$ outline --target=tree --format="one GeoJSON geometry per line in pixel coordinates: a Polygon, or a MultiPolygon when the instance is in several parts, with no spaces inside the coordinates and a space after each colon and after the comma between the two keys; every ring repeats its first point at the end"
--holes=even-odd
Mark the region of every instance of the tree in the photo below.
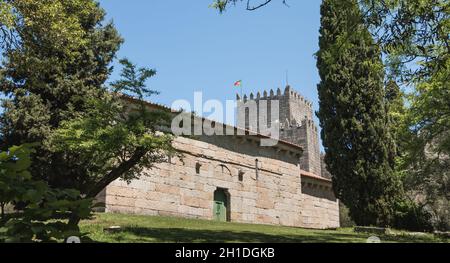
{"type": "Polygon", "coordinates": [[[434,227],[445,231],[450,228],[450,141],[450,94],[449,84],[450,68],[448,63],[447,69],[437,72],[426,81],[419,83],[416,88],[414,94],[410,95],[410,106],[408,110],[407,121],[409,128],[406,133],[405,151],[400,159],[402,167],[405,172],[405,185],[408,192],[411,197],[418,200],[433,215],[432,222],[434,227]]]}
{"type": "Polygon", "coordinates": [[[360,5],[364,13],[365,24],[370,28],[373,35],[387,57],[386,62],[391,76],[400,79],[402,84],[413,84],[427,79],[437,72],[446,70],[450,51],[449,33],[450,27],[449,21],[450,17],[450,2],[442,0],[361,0],[360,5]]]}
{"type": "Polygon", "coordinates": [[[392,140],[389,127],[389,120],[386,109],[385,92],[383,83],[384,77],[380,51],[374,42],[367,28],[362,22],[362,17],[356,0],[339,1],[335,0],[324,0],[321,7],[321,22],[318,58],[317,64],[321,80],[318,86],[320,108],[318,115],[322,129],[321,133],[326,154],[325,161],[333,177],[333,187],[338,198],[349,208],[351,217],[360,225],[380,225],[385,226],[391,224],[395,209],[395,202],[399,200],[402,192],[400,181],[394,175],[392,171],[391,150],[392,140]],[[347,30],[352,27],[352,31],[347,30]]]}
{"type": "Polygon", "coordinates": [[[14,38],[12,32],[12,31],[14,24],[14,17],[12,7],[9,3],[5,2],[1,2],[0,5],[0,48],[3,48],[9,46],[13,43],[14,38]]]}
{"type": "Polygon", "coordinates": [[[97,6],[95,2],[87,0],[71,0],[63,1],[41,0],[23,0],[19,1],[7,0],[3,0],[0,4],[0,48],[6,49],[15,48],[20,48],[25,38],[30,37],[30,34],[35,34],[39,33],[40,41],[45,41],[52,42],[52,45],[59,45],[59,47],[68,50],[77,46],[82,40],[84,32],[80,22],[95,10],[97,6]],[[32,28],[33,32],[30,30],[25,30],[25,28],[32,28]]]}
{"type": "Polygon", "coordinates": [[[112,84],[113,92],[107,96],[100,98],[89,98],[90,107],[87,114],[71,120],[64,121],[48,140],[54,151],[62,155],[73,155],[78,157],[74,163],[83,167],[83,172],[87,173],[85,181],[78,187],[89,197],[94,197],[108,185],[115,180],[119,178],[129,181],[139,177],[143,168],[150,168],[156,163],[165,161],[174,151],[171,142],[173,137],[169,134],[161,132],[162,127],[169,127],[171,116],[168,112],[147,109],[146,104],[142,99],[145,94],[154,94],[155,91],[145,88],[145,82],[149,77],[154,75],[155,71],[142,68],[137,70],[135,65],[125,59],[120,61],[124,66],[122,75],[123,79],[117,81],[112,84]],[[135,95],[130,97],[135,103],[126,108],[122,100],[123,96],[135,95]],[[118,92],[125,92],[129,95],[122,95],[118,92]]]}
{"type": "Polygon", "coordinates": [[[385,86],[385,104],[386,114],[388,117],[390,132],[391,137],[392,135],[392,141],[393,145],[389,146],[391,150],[390,153],[392,154],[388,159],[393,162],[391,166],[396,166],[395,161],[398,156],[401,156],[405,149],[405,145],[407,142],[405,136],[405,132],[408,130],[406,118],[405,95],[401,90],[401,89],[395,81],[396,80],[388,80],[385,86]]]}
{"type": "MultiPolygon", "coordinates": [[[[0,74],[0,90],[8,97],[4,101],[4,111],[1,116],[1,147],[5,149],[11,146],[31,142],[41,142],[32,157],[32,165],[31,172],[34,179],[46,181],[53,188],[79,190],[81,199],[94,197],[111,182],[119,178],[129,180],[138,176],[143,169],[160,160],[172,150],[170,135],[156,132],[156,127],[163,125],[168,118],[167,113],[151,112],[140,106],[141,110],[136,112],[133,108],[126,108],[120,95],[110,91],[105,83],[112,70],[111,63],[122,42],[121,38],[112,24],[102,24],[105,14],[94,0],[46,1],[28,1],[10,1],[25,22],[16,24],[15,29],[20,36],[19,48],[8,48],[4,53],[5,58],[0,74]],[[56,19],[39,20],[43,14],[56,19]],[[46,12],[35,14],[33,10],[41,8],[46,12]]],[[[138,95],[146,94],[145,81],[156,72],[145,69],[135,69],[131,63],[125,66],[124,81],[116,83],[115,91],[135,91],[138,95]]],[[[80,216],[74,211],[70,221],[74,226],[79,222],[80,216]]],[[[136,105],[144,105],[141,101],[135,100],[136,105]]]]}
{"type": "Polygon", "coordinates": [[[408,106],[405,112],[405,125],[401,136],[402,140],[403,150],[398,160],[399,167],[404,175],[406,189],[411,197],[417,201],[433,214],[433,222],[435,227],[446,229],[450,228],[449,187],[450,125],[450,111],[449,107],[450,95],[449,83],[450,73],[450,47],[449,43],[450,19],[450,2],[442,0],[407,0],[397,1],[375,0],[365,0],[361,4],[366,14],[365,22],[371,29],[386,56],[387,68],[391,78],[396,80],[406,90],[410,90],[407,94],[408,106]]]}

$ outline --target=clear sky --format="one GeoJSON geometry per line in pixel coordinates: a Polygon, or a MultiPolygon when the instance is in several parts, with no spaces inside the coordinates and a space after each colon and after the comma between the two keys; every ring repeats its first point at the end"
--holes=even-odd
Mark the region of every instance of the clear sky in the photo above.
{"type": "MultiPolygon", "coordinates": [[[[119,54],[119,58],[126,57],[141,66],[155,68],[158,74],[148,82],[150,88],[160,91],[160,95],[148,99],[170,106],[174,100],[183,99],[193,101],[194,91],[203,91],[204,99],[217,99],[222,101],[234,99],[240,89],[232,87],[235,81],[242,79],[245,93],[274,89],[286,86],[286,69],[289,73],[289,84],[314,103],[314,110],[318,107],[316,86],[319,80],[314,54],[318,49],[318,33],[320,22],[320,0],[288,0],[289,7],[283,5],[281,0],[275,0],[265,7],[256,11],[246,11],[244,4],[232,7],[223,14],[209,7],[212,0],[171,1],[163,0],[131,0],[127,1],[101,0],[100,4],[107,12],[107,19],[112,20],[125,40],[119,54]]],[[[117,78],[117,71],[112,78],[117,78]]]]}

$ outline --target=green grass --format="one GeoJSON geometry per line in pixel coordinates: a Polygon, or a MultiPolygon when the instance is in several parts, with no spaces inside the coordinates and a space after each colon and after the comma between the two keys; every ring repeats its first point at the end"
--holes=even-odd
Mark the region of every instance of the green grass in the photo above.
{"type": "MultiPolygon", "coordinates": [[[[366,242],[366,239],[372,234],[356,233],[349,228],[334,230],[315,230],[289,227],[218,222],[202,220],[167,217],[112,214],[96,214],[93,219],[80,222],[81,230],[94,242],[125,242],[129,243],[140,242],[155,242],[162,243],[167,242],[174,243],[179,242],[183,243],[200,242],[227,243],[225,242],[274,242],[278,243],[289,242],[321,242],[366,242]],[[121,230],[116,233],[112,233],[104,232],[103,229],[112,226],[121,226],[121,230]]],[[[439,239],[430,234],[418,236],[411,236],[397,230],[395,234],[379,236],[383,242],[448,242],[448,240],[439,239]]]]}

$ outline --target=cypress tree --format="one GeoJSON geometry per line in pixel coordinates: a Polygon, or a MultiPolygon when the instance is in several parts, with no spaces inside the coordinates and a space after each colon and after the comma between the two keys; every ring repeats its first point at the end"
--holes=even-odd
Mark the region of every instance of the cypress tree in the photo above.
{"type": "Polygon", "coordinates": [[[325,161],[332,176],[335,195],[350,209],[350,215],[358,225],[374,225],[385,226],[391,224],[394,214],[395,204],[398,200],[401,189],[401,185],[392,170],[392,138],[390,133],[385,90],[383,85],[384,73],[380,50],[372,38],[370,33],[363,23],[361,11],[356,0],[324,0],[321,7],[321,23],[319,43],[320,47],[317,64],[321,80],[318,86],[320,109],[317,114],[322,128],[321,136],[323,140],[326,156],[325,161]]]}

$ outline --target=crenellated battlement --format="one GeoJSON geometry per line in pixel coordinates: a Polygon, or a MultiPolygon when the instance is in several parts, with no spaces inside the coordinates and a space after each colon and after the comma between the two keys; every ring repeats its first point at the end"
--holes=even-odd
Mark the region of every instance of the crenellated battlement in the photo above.
{"type": "Polygon", "coordinates": [[[237,94],[236,95],[236,100],[239,101],[243,100],[243,102],[246,102],[250,100],[272,100],[276,99],[280,100],[285,99],[291,99],[300,103],[304,103],[304,105],[311,109],[312,109],[312,102],[304,98],[301,94],[294,90],[289,86],[288,86],[284,89],[283,93],[280,88],[277,88],[275,92],[273,89],[268,90],[270,91],[264,90],[262,93],[258,91],[256,95],[252,92],[249,94],[243,94],[241,99],[241,95],[237,94]]]}

